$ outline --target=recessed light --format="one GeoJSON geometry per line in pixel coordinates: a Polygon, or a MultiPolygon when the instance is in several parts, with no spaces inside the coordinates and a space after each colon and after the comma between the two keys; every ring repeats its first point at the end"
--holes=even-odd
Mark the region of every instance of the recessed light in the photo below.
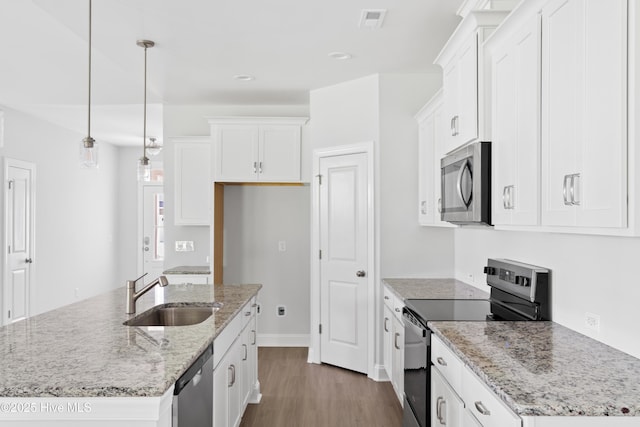
{"type": "Polygon", "coordinates": [[[328,54],[329,57],[336,60],[345,60],[352,59],[353,56],[350,54],[346,52],[332,52],[328,54]]]}
{"type": "Polygon", "coordinates": [[[251,75],[237,75],[233,76],[234,79],[240,81],[250,81],[255,80],[255,77],[251,75]]]}

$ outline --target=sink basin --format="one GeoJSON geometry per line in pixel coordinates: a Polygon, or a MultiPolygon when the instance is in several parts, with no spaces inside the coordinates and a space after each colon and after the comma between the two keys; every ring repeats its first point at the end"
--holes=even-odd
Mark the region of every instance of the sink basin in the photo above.
{"type": "Polygon", "coordinates": [[[123,323],[127,326],[185,326],[198,324],[204,321],[222,307],[222,303],[213,302],[215,303],[185,305],[169,304],[165,304],[154,307],[123,323]]]}

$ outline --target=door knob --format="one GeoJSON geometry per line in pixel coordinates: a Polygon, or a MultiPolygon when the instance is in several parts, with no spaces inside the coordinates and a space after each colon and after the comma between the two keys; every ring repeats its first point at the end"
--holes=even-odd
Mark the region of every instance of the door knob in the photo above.
{"type": "Polygon", "coordinates": [[[365,271],[364,270],[360,270],[356,272],[356,276],[359,277],[365,277],[366,275],[365,271]]]}
{"type": "Polygon", "coordinates": [[[25,261],[25,263],[31,263],[33,262],[31,258],[26,258],[25,261]]]}

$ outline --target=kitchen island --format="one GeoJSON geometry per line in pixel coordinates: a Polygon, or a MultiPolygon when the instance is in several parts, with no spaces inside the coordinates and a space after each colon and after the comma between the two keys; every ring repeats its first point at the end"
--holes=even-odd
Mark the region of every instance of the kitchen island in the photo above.
{"type": "Polygon", "coordinates": [[[640,426],[640,360],[553,322],[429,322],[429,328],[460,361],[467,371],[481,382],[514,414],[521,418],[523,427],[537,426],[640,426]]]}
{"type": "Polygon", "coordinates": [[[171,422],[171,401],[175,382],[260,290],[261,285],[170,285],[151,290],[137,301],[138,314],[158,304],[174,302],[206,303],[215,301],[223,303],[223,307],[202,323],[189,326],[165,327],[130,327],[122,324],[137,315],[125,315],[125,287],[0,328],[0,425],[57,425],[51,422],[60,421],[61,425],[101,425],[107,420],[113,426],[169,426],[171,422]]]}

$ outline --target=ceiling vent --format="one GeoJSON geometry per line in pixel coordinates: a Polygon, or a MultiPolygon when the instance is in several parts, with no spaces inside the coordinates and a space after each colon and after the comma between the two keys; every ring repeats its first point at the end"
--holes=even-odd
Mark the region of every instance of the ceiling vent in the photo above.
{"type": "Polygon", "coordinates": [[[386,14],[386,9],[368,9],[362,10],[359,24],[359,28],[364,29],[376,29],[381,28],[386,14]]]}

